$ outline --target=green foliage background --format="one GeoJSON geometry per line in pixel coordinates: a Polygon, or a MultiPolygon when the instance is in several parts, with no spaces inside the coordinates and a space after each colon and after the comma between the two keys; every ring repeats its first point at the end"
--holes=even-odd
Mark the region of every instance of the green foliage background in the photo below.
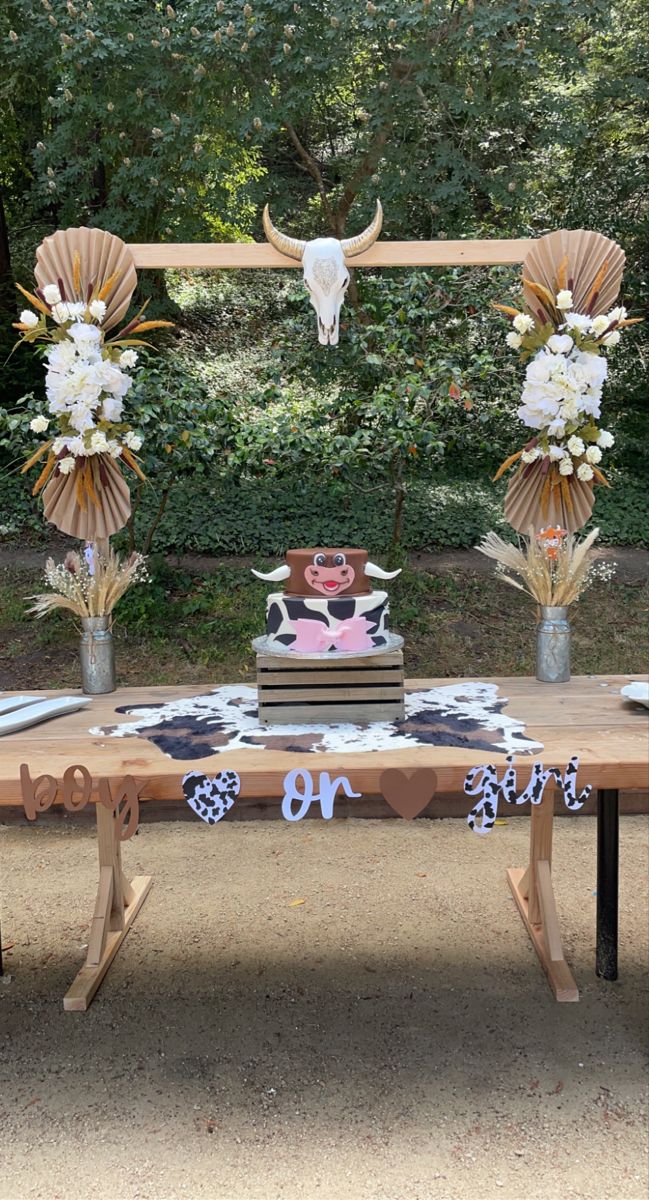
{"type": "MultiPolygon", "coordinates": [[[[260,212],[268,199],[276,223],[299,236],[353,234],[370,219],[377,196],[384,202],[386,239],[536,236],[559,226],[595,228],[619,240],[628,254],[623,297],[636,314],[649,294],[648,157],[649,40],[641,0],[426,0],[188,1],[174,6],[142,0],[6,0],[0,13],[2,147],[0,153],[0,354],[12,344],[13,278],[30,283],[35,248],[46,233],[69,224],[96,224],[132,241],[261,239],[260,212]]],[[[396,539],[413,548],[471,544],[484,528],[501,526],[501,492],[487,481],[500,460],[521,442],[516,416],[521,374],[490,301],[516,298],[518,271],[499,269],[355,272],[337,350],[317,346],[314,315],[297,272],[141,273],[141,291],[153,294],[156,315],[174,314],[178,328],[144,364],[134,395],[145,440],[144,464],[151,483],[136,494],[130,540],[146,547],[276,553],[295,540],[363,541],[377,550],[396,539]]],[[[595,515],[609,541],[645,542],[647,522],[642,480],[647,470],[647,330],[641,325],[628,334],[612,360],[605,423],[616,433],[612,492],[598,497],[595,515]]],[[[28,422],[42,396],[41,364],[24,352],[5,364],[0,404],[0,537],[41,526],[26,485],[12,471],[29,446],[28,422]]]]}

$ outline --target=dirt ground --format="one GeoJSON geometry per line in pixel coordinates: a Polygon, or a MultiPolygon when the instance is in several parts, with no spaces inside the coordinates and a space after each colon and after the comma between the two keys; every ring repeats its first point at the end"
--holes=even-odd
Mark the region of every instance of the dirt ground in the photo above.
{"type": "Polygon", "coordinates": [[[556,1005],[505,885],[505,867],[524,864],[529,822],[517,817],[480,840],[460,821],[224,822],[215,828],[177,823],[145,826],[124,851],[127,871],[154,874],[154,887],[88,1014],[64,1014],[61,997],[83,959],[96,879],[94,842],[87,828],[0,827],[1,896],[7,979],[0,983],[0,1200],[341,1200],[565,1200],[647,1200],[647,817],[623,818],[621,836],[620,980],[608,985],[594,978],[596,826],[593,818],[577,817],[556,822],[554,873],[566,952],[582,990],[580,1004],[556,1005]]]}

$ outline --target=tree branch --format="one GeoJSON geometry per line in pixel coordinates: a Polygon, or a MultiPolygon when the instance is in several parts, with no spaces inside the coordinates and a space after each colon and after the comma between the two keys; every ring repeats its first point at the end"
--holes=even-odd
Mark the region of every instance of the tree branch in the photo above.
{"type": "Polygon", "coordinates": [[[336,233],[336,220],[328,196],[325,182],[321,171],[316,161],[301,141],[294,127],[290,122],[285,120],[284,124],[290,138],[306,168],[316,184],[321,200],[323,210],[333,232],[336,233]]]}

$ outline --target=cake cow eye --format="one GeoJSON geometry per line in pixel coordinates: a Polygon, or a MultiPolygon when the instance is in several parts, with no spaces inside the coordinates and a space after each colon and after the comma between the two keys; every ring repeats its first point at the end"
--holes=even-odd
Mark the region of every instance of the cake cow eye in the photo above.
{"type": "Polygon", "coordinates": [[[346,556],[342,553],[336,553],[333,558],[333,565],[337,567],[345,566],[346,562],[346,556]]]}
{"type": "Polygon", "coordinates": [[[321,567],[326,566],[326,555],[322,553],[319,553],[314,556],[314,565],[321,567]]]}

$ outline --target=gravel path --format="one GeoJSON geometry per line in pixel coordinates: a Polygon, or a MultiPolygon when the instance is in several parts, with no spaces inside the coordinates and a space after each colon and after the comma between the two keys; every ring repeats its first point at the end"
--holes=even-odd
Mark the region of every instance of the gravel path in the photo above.
{"type": "Polygon", "coordinates": [[[96,878],[94,839],[83,828],[0,828],[3,932],[11,981],[0,982],[0,1200],[318,1200],[556,1200],[647,1200],[646,1102],[647,984],[647,818],[622,820],[621,943],[620,982],[606,985],[594,978],[595,821],[584,816],[556,822],[555,875],[566,953],[583,991],[579,1005],[555,1005],[506,887],[504,869],[524,862],[529,822],[515,817],[484,840],[470,835],[462,821],[249,823],[147,825],[125,850],[127,870],[155,875],[153,890],[88,1014],[63,1014],[61,998],[83,957],[96,878]]]}

